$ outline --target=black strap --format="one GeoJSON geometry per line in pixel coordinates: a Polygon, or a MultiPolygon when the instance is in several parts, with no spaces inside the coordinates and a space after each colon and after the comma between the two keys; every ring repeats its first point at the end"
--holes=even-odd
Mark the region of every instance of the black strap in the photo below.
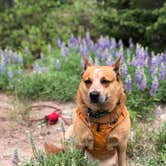
{"type": "Polygon", "coordinates": [[[101,113],[101,111],[93,112],[89,107],[87,113],[88,111],[88,117],[91,118],[100,118],[108,114],[110,112],[106,111],[102,111],[101,113]]]}
{"type": "MultiPolygon", "coordinates": [[[[93,112],[93,110],[89,108],[87,110],[88,118],[97,118],[95,119],[100,118],[108,114],[110,112],[108,110],[100,111],[93,112]]],[[[119,100],[118,99],[117,106],[120,105],[121,101],[119,100]]]]}

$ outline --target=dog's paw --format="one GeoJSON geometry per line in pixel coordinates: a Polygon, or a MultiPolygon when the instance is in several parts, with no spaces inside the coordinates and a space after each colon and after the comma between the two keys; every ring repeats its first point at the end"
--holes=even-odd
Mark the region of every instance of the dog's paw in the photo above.
{"type": "Polygon", "coordinates": [[[92,135],[90,134],[86,135],[85,135],[81,137],[81,143],[82,147],[85,147],[91,150],[94,148],[94,140],[92,135]]]}
{"type": "Polygon", "coordinates": [[[87,147],[90,151],[91,150],[94,148],[94,143],[93,139],[88,139],[87,142],[87,147]]]}
{"type": "Polygon", "coordinates": [[[49,154],[57,154],[63,152],[63,149],[58,147],[51,142],[45,142],[44,146],[46,154],[48,155],[49,154]]]}
{"type": "Polygon", "coordinates": [[[108,151],[111,151],[117,147],[119,143],[118,144],[118,139],[115,137],[109,137],[108,136],[107,143],[106,147],[108,151]]]}

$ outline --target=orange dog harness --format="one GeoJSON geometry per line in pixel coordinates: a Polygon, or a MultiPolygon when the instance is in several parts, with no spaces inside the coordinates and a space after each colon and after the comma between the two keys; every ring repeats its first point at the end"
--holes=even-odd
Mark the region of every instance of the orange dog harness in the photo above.
{"type": "Polygon", "coordinates": [[[87,127],[88,126],[93,134],[94,138],[94,148],[93,150],[85,149],[89,152],[94,156],[105,156],[111,153],[107,150],[106,146],[107,142],[107,138],[110,132],[117,126],[125,119],[127,115],[127,111],[126,107],[123,107],[122,111],[121,109],[121,114],[115,122],[103,123],[93,122],[93,124],[88,125],[88,119],[86,115],[82,113],[78,108],[77,113],[77,114],[84,123],[87,127]],[[100,130],[98,130],[98,126],[100,126],[100,130]]]}

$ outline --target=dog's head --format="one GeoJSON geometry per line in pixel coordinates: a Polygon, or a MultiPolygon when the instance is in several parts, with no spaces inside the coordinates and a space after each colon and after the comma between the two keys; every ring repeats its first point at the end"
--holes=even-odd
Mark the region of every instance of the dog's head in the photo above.
{"type": "Polygon", "coordinates": [[[78,101],[83,103],[88,107],[92,108],[93,109],[97,109],[100,107],[108,107],[112,110],[120,99],[123,92],[122,84],[121,84],[119,68],[120,64],[120,58],[121,60],[120,56],[113,65],[109,66],[96,66],[92,65],[86,57],[84,57],[85,66],[81,81],[79,88],[77,97],[79,97],[78,101]]]}

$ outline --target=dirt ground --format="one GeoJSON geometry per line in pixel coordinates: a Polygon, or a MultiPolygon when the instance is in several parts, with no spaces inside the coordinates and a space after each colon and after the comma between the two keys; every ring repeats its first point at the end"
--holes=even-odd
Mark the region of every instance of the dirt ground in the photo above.
{"type": "MultiPolygon", "coordinates": [[[[29,159],[32,154],[32,152],[30,142],[30,131],[32,131],[33,138],[37,148],[43,150],[45,150],[43,146],[45,141],[47,141],[60,142],[60,138],[63,132],[62,131],[62,123],[63,123],[65,128],[67,128],[67,124],[66,126],[61,119],[60,118],[58,122],[56,125],[48,126],[45,125],[43,126],[40,125],[40,122],[34,122],[30,127],[27,122],[23,120],[21,113],[25,110],[25,106],[21,103],[15,99],[13,97],[2,94],[0,94],[0,166],[12,166],[12,161],[14,150],[17,149],[19,157],[20,162],[26,159],[29,159]]],[[[42,102],[38,101],[39,102],[32,103],[32,105],[41,104],[49,105],[51,106],[55,106],[63,110],[63,112],[64,116],[71,119],[72,113],[75,108],[75,104],[73,103],[68,103],[64,104],[56,102],[57,101],[42,102]]],[[[35,119],[44,117],[55,110],[52,109],[43,107],[43,108],[36,110],[31,110],[30,115],[31,119],[35,119]]]]}
{"type": "MultiPolygon", "coordinates": [[[[40,126],[39,122],[34,122],[30,127],[27,121],[23,120],[22,114],[25,109],[25,102],[24,104],[19,101],[12,96],[8,96],[4,94],[0,94],[0,166],[12,166],[12,162],[13,154],[14,150],[17,149],[19,157],[20,162],[27,159],[30,159],[32,153],[30,141],[30,131],[32,131],[33,138],[37,148],[43,150],[44,150],[43,146],[45,141],[59,142],[62,134],[63,134],[62,129],[62,125],[63,121],[60,119],[56,125],[49,126],[43,125],[45,126],[40,126]]],[[[30,103],[33,105],[39,104],[46,105],[55,106],[63,110],[64,116],[70,119],[75,108],[75,103],[59,103],[54,101],[45,102],[41,101],[30,103]]],[[[53,109],[44,107],[37,110],[32,110],[30,113],[30,118],[32,119],[41,118],[45,116],[54,111],[53,109]]],[[[166,106],[162,110],[162,114],[160,111],[157,115],[157,117],[154,123],[153,122],[154,126],[159,125],[161,121],[166,121],[166,106]]],[[[63,126],[67,129],[67,124],[63,126]]]]}

